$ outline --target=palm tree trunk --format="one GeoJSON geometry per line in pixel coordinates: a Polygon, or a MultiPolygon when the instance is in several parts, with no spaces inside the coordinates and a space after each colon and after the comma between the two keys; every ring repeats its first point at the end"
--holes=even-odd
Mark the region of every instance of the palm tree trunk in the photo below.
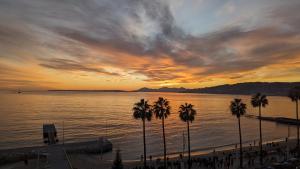
{"type": "Polygon", "coordinates": [[[165,134],[164,122],[164,118],[163,116],[162,121],[163,135],[164,149],[164,169],[166,169],[166,165],[167,167],[166,162],[166,147],[165,134]]]}
{"type": "MultiPolygon", "coordinates": [[[[297,126],[297,146],[298,158],[300,156],[299,149],[299,123],[297,126]]],[[[299,119],[298,118],[298,100],[296,100],[296,113],[297,123],[299,119]]]]}
{"type": "Polygon", "coordinates": [[[261,119],[261,106],[259,106],[259,123],[260,137],[260,165],[263,165],[263,161],[262,146],[262,134],[261,119]]]}
{"type": "Polygon", "coordinates": [[[240,142],[240,168],[243,168],[243,156],[242,145],[242,141],[241,128],[240,121],[240,117],[238,117],[239,132],[240,142]]]}
{"type": "Polygon", "coordinates": [[[144,151],[144,169],[146,169],[147,163],[146,149],[146,145],[145,132],[145,119],[143,119],[143,137],[144,151]]]}
{"type": "Polygon", "coordinates": [[[191,157],[190,144],[190,137],[189,126],[189,122],[187,122],[188,137],[188,165],[189,169],[191,168],[191,157]]]}

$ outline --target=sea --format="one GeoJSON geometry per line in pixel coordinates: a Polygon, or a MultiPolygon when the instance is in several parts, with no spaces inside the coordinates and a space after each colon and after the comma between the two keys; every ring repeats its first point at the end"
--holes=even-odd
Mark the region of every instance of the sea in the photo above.
{"type": "MultiPolygon", "coordinates": [[[[228,95],[180,93],[114,92],[70,92],[41,91],[37,92],[24,92],[20,93],[12,92],[0,92],[0,149],[6,149],[22,147],[38,146],[43,145],[42,128],[43,124],[50,123],[54,123],[57,129],[58,135],[60,142],[78,142],[92,140],[102,137],[109,139],[113,144],[114,149],[111,153],[103,154],[99,154],[99,157],[110,160],[114,158],[115,149],[120,149],[123,160],[140,160],[143,153],[142,121],[133,118],[133,105],[141,99],[147,99],[151,105],[161,96],[169,100],[171,107],[171,114],[165,121],[165,125],[167,152],[171,157],[180,153],[186,153],[187,149],[187,132],[186,123],[180,120],[178,110],[179,106],[185,103],[189,103],[193,104],[197,114],[190,127],[191,146],[192,152],[200,154],[235,147],[239,143],[238,126],[237,118],[231,114],[229,107],[231,101],[235,98],[241,98],[247,105],[247,115],[258,115],[258,109],[251,106],[250,101],[252,96],[244,95],[228,95]]],[[[161,120],[157,119],[153,116],[152,120],[146,123],[146,132],[147,156],[160,157],[163,153],[163,145],[161,120]]],[[[291,102],[288,97],[278,96],[269,96],[269,105],[262,109],[262,115],[265,116],[295,118],[295,103],[291,102]]],[[[285,140],[286,137],[293,138],[296,134],[296,127],[264,121],[262,123],[263,141],[268,142],[280,140],[285,140]]],[[[259,134],[259,121],[245,116],[241,118],[242,137],[244,145],[250,145],[258,144],[259,134]]]]}

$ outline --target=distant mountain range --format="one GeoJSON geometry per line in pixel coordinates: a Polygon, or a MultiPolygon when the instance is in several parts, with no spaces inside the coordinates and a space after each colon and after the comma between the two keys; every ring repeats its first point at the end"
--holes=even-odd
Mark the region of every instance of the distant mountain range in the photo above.
{"type": "Polygon", "coordinates": [[[287,95],[290,89],[297,86],[300,86],[300,82],[247,82],[245,83],[230,84],[216,86],[212,87],[199,88],[191,89],[180,87],[182,88],[172,88],[164,87],[156,89],[148,88],[145,87],[137,90],[132,91],[118,90],[50,90],[48,91],[55,92],[164,92],[187,93],[196,93],[219,94],[224,94],[247,95],[251,95],[259,92],[268,95],[273,95],[282,96],[287,95]]]}
{"type": "Polygon", "coordinates": [[[133,92],[175,92],[179,93],[183,92],[187,92],[187,90],[193,90],[191,89],[187,89],[182,87],[180,88],[172,88],[164,87],[157,89],[148,88],[144,87],[144,88],[139,89],[133,92]]]}
{"type": "Polygon", "coordinates": [[[128,91],[120,90],[47,90],[50,92],[126,92],[128,91]]]}
{"type": "Polygon", "coordinates": [[[192,89],[182,88],[184,87],[178,88],[171,88],[165,87],[157,89],[145,88],[145,87],[135,91],[136,92],[167,92],[188,93],[198,93],[219,94],[226,94],[247,95],[251,95],[259,92],[263,93],[267,95],[279,95],[277,96],[287,95],[290,89],[296,86],[300,86],[300,82],[249,82],[245,83],[240,83],[229,85],[229,84],[211,87],[200,88],[192,89]]]}

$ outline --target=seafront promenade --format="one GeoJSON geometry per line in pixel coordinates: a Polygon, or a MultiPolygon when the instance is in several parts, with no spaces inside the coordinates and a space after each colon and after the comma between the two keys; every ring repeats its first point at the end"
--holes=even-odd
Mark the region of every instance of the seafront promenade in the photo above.
{"type": "MultiPolygon", "coordinates": [[[[264,143],[263,148],[264,152],[264,165],[266,169],[269,167],[271,169],[288,169],[292,166],[299,165],[300,161],[295,158],[296,153],[293,149],[295,148],[296,144],[296,139],[291,139],[286,141],[284,140],[276,142],[270,142],[264,143]]],[[[225,150],[221,149],[216,149],[206,153],[192,154],[192,165],[191,169],[214,169],[212,168],[221,169],[239,169],[239,149],[229,149],[225,150]]],[[[70,160],[74,168],[81,169],[92,169],[97,168],[110,169],[112,165],[112,160],[99,160],[99,155],[77,154],[70,154],[70,160]]],[[[244,169],[256,169],[260,168],[259,159],[259,146],[249,145],[250,146],[245,146],[243,150],[244,154],[244,161],[243,163],[244,169]]],[[[168,155],[167,165],[169,169],[188,169],[187,160],[187,154],[181,158],[179,154],[176,156],[172,156],[168,155]]],[[[163,163],[163,156],[159,157],[147,158],[147,163],[150,169],[162,169],[163,163]]],[[[131,160],[133,161],[124,160],[123,163],[124,169],[143,169],[143,160],[131,160]]],[[[122,156],[126,156],[126,154],[122,154],[122,156]]]]}
{"type": "Polygon", "coordinates": [[[0,169],[7,169],[5,168],[14,169],[20,169],[17,167],[8,167],[13,165],[14,163],[21,168],[29,168],[58,169],[73,169],[72,165],[69,160],[68,154],[82,154],[80,153],[89,154],[93,154],[101,152],[103,153],[108,152],[112,150],[112,143],[108,140],[104,138],[100,138],[99,140],[82,142],[70,143],[60,144],[41,146],[21,148],[2,150],[0,150],[0,169]]]}
{"type": "Polygon", "coordinates": [[[72,165],[71,164],[68,159],[68,155],[65,152],[63,147],[59,146],[52,147],[50,146],[46,151],[49,155],[48,154],[47,161],[49,163],[47,163],[45,168],[54,169],[73,169],[72,165]]]}
{"type": "MultiPolygon", "coordinates": [[[[27,155],[28,164],[25,164],[24,160],[6,165],[0,166],[0,169],[37,169],[35,168],[44,169],[74,169],[111,168],[112,162],[111,160],[99,160],[99,154],[95,152],[104,151],[111,151],[112,145],[107,139],[104,142],[94,141],[75,143],[61,144],[46,146],[34,147],[6,150],[0,150],[0,157],[6,156],[21,155],[27,155]]],[[[217,148],[216,151],[213,151],[199,155],[192,155],[193,164],[192,168],[207,169],[212,168],[215,164],[217,169],[221,169],[228,168],[227,164],[231,168],[238,168],[238,149],[232,149],[222,150],[217,148]],[[217,157],[215,163],[212,162],[213,157],[217,157]]],[[[292,150],[296,144],[296,140],[292,140],[276,142],[269,142],[264,144],[264,150],[266,153],[264,160],[265,164],[270,166],[275,165],[285,165],[294,163],[294,155],[292,150]]],[[[251,146],[246,146],[244,150],[245,156],[244,166],[246,169],[259,168],[258,147],[253,145],[251,146]]],[[[168,164],[169,168],[177,168],[182,165],[187,167],[187,159],[186,155],[182,160],[179,156],[169,157],[168,164]]],[[[137,169],[142,168],[142,161],[128,161],[124,160],[124,169],[137,169]]],[[[158,168],[163,164],[160,157],[154,157],[151,161],[149,158],[149,165],[153,168],[158,168]]],[[[122,156],[126,156],[126,154],[122,154],[122,156]]],[[[13,157],[17,158],[18,156],[13,157]]]]}

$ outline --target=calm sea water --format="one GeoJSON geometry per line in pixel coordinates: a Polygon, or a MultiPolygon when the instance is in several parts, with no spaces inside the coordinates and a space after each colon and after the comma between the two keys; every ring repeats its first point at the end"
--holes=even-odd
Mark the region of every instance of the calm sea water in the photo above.
{"type": "MultiPolygon", "coordinates": [[[[69,142],[89,140],[102,136],[106,137],[112,141],[115,148],[121,148],[124,160],[129,160],[140,159],[140,155],[143,153],[142,134],[142,125],[141,121],[133,119],[132,114],[132,105],[143,97],[153,103],[160,95],[166,98],[171,102],[172,111],[171,115],[167,118],[165,123],[167,143],[167,151],[170,153],[181,152],[183,148],[183,132],[186,132],[186,124],[181,121],[178,116],[178,106],[186,102],[194,104],[197,111],[197,116],[191,126],[191,147],[193,151],[204,151],[205,148],[238,143],[237,119],[231,115],[229,108],[230,101],[236,97],[242,98],[248,106],[247,114],[257,114],[257,109],[252,108],[250,104],[250,96],[219,95],[201,94],[157,93],[83,93],[61,92],[26,92],[21,94],[11,93],[0,93],[0,149],[14,148],[18,147],[38,145],[43,145],[42,138],[42,127],[43,123],[55,123],[57,128],[60,140],[62,140],[62,128],[64,120],[65,137],[65,141],[69,142]]],[[[148,155],[158,156],[163,153],[162,144],[162,138],[161,121],[154,117],[151,122],[147,122],[147,131],[146,131],[148,155]]],[[[269,97],[269,106],[262,110],[263,115],[268,116],[272,116],[295,117],[295,105],[288,98],[282,97],[269,97]]],[[[270,122],[263,122],[263,137],[264,141],[268,141],[288,137],[288,128],[290,128],[290,136],[295,136],[295,127],[290,127],[270,122]]],[[[243,136],[243,141],[253,141],[259,137],[257,120],[244,117],[241,119],[243,136]]],[[[105,158],[112,159],[112,153],[105,155],[105,158]]]]}

